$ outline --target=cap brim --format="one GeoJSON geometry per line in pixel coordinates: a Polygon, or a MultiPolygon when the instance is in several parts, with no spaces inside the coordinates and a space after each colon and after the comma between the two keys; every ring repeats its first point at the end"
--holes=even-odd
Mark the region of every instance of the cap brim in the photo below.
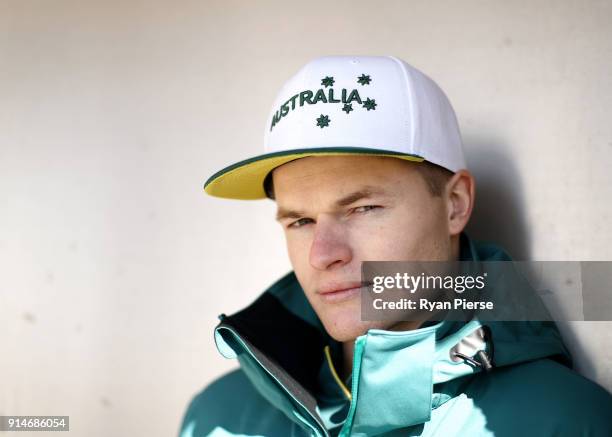
{"type": "Polygon", "coordinates": [[[246,200],[252,200],[266,198],[263,183],[269,172],[279,166],[296,159],[313,156],[362,155],[392,157],[416,162],[420,162],[425,159],[416,155],[387,150],[353,147],[332,147],[334,148],[297,149],[265,154],[241,161],[217,172],[204,183],[204,191],[208,194],[216,197],[246,200]]]}

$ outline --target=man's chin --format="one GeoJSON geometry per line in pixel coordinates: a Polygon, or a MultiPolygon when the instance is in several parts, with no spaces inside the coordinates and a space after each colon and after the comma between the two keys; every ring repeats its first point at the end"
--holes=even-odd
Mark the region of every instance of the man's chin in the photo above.
{"type": "Polygon", "coordinates": [[[379,329],[383,326],[377,326],[381,323],[368,322],[364,322],[358,319],[356,320],[342,320],[337,318],[334,320],[324,321],[324,326],[328,334],[336,341],[341,342],[353,341],[358,337],[365,334],[370,329],[379,329]]]}
{"type": "Polygon", "coordinates": [[[385,322],[361,321],[361,301],[358,296],[344,302],[333,304],[315,301],[313,306],[324,326],[328,334],[335,340],[339,342],[353,341],[358,337],[365,334],[370,329],[380,329],[385,327],[385,322]]]}

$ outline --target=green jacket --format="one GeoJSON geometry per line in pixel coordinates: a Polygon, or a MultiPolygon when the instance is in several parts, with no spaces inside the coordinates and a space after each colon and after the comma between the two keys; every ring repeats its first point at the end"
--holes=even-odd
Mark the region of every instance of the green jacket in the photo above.
{"type": "MultiPolygon", "coordinates": [[[[307,301],[294,273],[289,273],[269,288],[250,306],[231,316],[223,316],[215,331],[215,341],[220,352],[227,358],[237,358],[241,367],[215,381],[192,400],[182,422],[180,437],[268,436],[273,437],[310,436],[517,436],[612,437],[612,397],[602,388],[571,370],[571,360],[554,323],[546,322],[442,322],[403,332],[371,330],[356,339],[352,374],[348,381],[340,381],[332,365],[341,358],[341,345],[329,337],[307,301]],[[481,351],[494,357],[494,368],[487,372],[468,360],[451,360],[451,349],[464,340],[473,342],[485,333],[481,351]]],[[[461,260],[510,260],[503,251],[491,245],[477,244],[461,235],[461,260]]]]}

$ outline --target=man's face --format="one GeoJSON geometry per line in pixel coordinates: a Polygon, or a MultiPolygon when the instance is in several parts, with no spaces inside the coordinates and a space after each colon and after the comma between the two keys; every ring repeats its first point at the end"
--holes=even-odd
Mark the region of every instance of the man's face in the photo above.
{"type": "Polygon", "coordinates": [[[338,341],[353,340],[371,328],[390,329],[394,322],[361,322],[360,317],[361,261],[419,261],[451,259],[451,245],[445,196],[435,197],[430,193],[424,180],[415,168],[418,164],[392,158],[364,156],[305,157],[280,166],[273,173],[274,192],[278,208],[278,219],[284,229],[290,261],[308,300],[331,336],[338,341]]]}

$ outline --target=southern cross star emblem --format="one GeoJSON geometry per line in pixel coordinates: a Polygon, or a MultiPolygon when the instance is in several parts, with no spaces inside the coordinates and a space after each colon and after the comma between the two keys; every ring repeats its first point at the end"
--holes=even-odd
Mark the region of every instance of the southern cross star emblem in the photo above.
{"type": "Polygon", "coordinates": [[[344,111],[348,114],[352,111],[353,111],[352,104],[347,103],[346,105],[345,103],[342,109],[344,111]]]}
{"type": "Polygon", "coordinates": [[[369,75],[361,74],[363,75],[359,76],[357,82],[362,85],[369,85],[371,81],[371,77],[369,75]]]}
{"type": "Polygon", "coordinates": [[[377,105],[374,99],[367,98],[365,102],[363,103],[363,107],[367,109],[368,111],[371,110],[375,110],[375,109],[377,105]]]}
{"type": "Polygon", "coordinates": [[[333,86],[333,85],[335,81],[333,77],[327,76],[321,80],[321,85],[325,86],[326,87],[333,86]]]}
{"type": "Polygon", "coordinates": [[[321,114],[316,120],[317,120],[317,126],[321,127],[322,128],[329,126],[330,122],[329,116],[321,114]]]}

